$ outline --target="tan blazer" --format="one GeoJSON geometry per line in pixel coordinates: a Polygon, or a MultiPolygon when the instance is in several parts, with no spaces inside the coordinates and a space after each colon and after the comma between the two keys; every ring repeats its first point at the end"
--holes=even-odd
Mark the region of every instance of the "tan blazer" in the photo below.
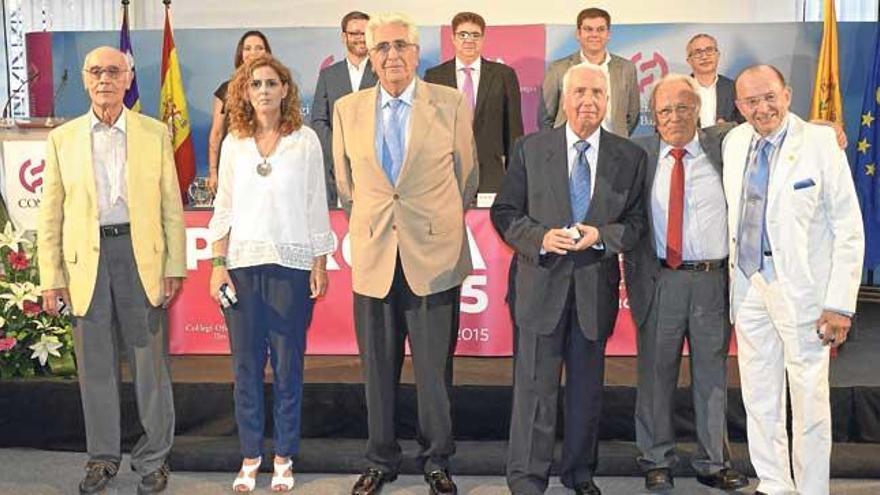
{"type": "MultiPolygon", "coordinates": [[[[49,133],[38,226],[39,269],[42,289],[69,288],[73,315],[81,316],[87,312],[93,295],[100,251],[100,241],[95,176],[91,153],[90,116],[86,114],[49,133]]],[[[126,174],[132,242],[139,275],[150,303],[157,306],[164,301],[163,278],[168,277],[185,277],[185,232],[182,206],[170,137],[165,123],[124,109],[126,118],[127,152],[126,174]]]]}
{"type": "Polygon", "coordinates": [[[348,95],[337,101],[334,107],[333,152],[339,198],[349,217],[353,288],[356,293],[377,298],[385,297],[390,290],[398,253],[407,282],[416,295],[422,296],[443,291],[461,284],[472,269],[463,214],[474,198],[478,184],[478,166],[472,128],[471,111],[461,93],[454,89],[424,82],[417,78],[409,124],[409,138],[403,165],[396,185],[391,184],[383,169],[375,147],[378,86],[348,95]]]}

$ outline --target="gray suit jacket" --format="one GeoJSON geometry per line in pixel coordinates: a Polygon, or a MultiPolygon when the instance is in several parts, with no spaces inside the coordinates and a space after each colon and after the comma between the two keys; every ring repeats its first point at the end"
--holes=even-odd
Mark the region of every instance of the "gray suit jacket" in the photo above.
{"type": "Polygon", "coordinates": [[[502,188],[491,209],[491,219],[496,230],[516,252],[515,295],[515,321],[521,331],[547,336],[554,331],[567,305],[569,291],[573,289],[579,326],[588,340],[604,340],[613,329],[618,310],[620,272],[616,254],[634,248],[646,227],[642,199],[643,183],[647,158],[645,152],[628,140],[602,130],[596,167],[596,182],[591,203],[583,223],[598,227],[605,250],[589,249],[564,255],[540,254],[544,235],[549,229],[563,227],[572,223],[570,201],[565,129],[559,128],[528,135],[516,142],[502,188]]]}
{"type": "MultiPolygon", "coordinates": [[[[640,109],[640,98],[635,66],[632,62],[616,55],[609,53],[611,59],[609,63],[609,70],[612,101],[612,120],[611,131],[623,137],[628,137],[638,124],[640,109]]],[[[548,69],[544,79],[541,96],[542,100],[538,106],[538,128],[545,129],[562,126],[566,122],[566,118],[561,101],[563,77],[568,68],[581,62],[580,51],[553,62],[548,69]]]]}
{"type": "MultiPolygon", "coordinates": [[[[316,132],[322,147],[325,169],[325,178],[327,186],[327,195],[328,203],[332,207],[337,206],[337,194],[335,182],[332,149],[332,118],[334,103],[340,98],[353,92],[345,58],[342,60],[326,68],[320,72],[311,109],[310,125],[316,132]]],[[[377,82],[377,77],[369,61],[368,61],[358,90],[364,89],[375,86],[377,82]]]]}
{"type": "MultiPolygon", "coordinates": [[[[637,246],[630,255],[625,258],[625,266],[629,303],[636,324],[640,326],[645,323],[655,290],[655,285],[661,266],[656,251],[655,238],[653,230],[653,214],[651,204],[651,196],[659,157],[660,137],[656,134],[634,138],[634,142],[646,151],[648,159],[643,191],[645,214],[647,221],[647,227],[637,246]]],[[[722,170],[722,157],[721,146],[724,135],[734,126],[730,124],[722,124],[704,129],[697,130],[701,147],[721,178],[722,170]]]]}

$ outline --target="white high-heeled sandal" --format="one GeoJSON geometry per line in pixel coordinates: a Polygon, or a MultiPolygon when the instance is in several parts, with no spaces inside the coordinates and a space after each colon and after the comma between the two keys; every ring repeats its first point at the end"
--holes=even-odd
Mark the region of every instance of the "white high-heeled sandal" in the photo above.
{"type": "Polygon", "coordinates": [[[260,456],[255,464],[245,464],[243,460],[239,475],[235,479],[232,486],[233,491],[237,493],[253,492],[256,484],[256,477],[262,461],[260,456]],[[245,490],[240,490],[239,487],[245,488],[245,490]]]}
{"type": "Polygon", "coordinates": [[[288,492],[292,490],[295,482],[292,469],[292,460],[288,458],[287,462],[282,464],[274,463],[274,469],[271,484],[271,490],[274,492],[288,492]],[[284,476],[287,471],[291,472],[290,476],[284,476]]]}

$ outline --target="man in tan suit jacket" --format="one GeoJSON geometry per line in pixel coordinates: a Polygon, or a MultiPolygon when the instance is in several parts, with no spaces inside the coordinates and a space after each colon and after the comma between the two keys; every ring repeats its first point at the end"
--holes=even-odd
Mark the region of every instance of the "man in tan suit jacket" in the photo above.
{"type": "Polygon", "coordinates": [[[144,435],[132,450],[132,468],[142,475],[138,494],[163,492],[169,474],[165,459],[170,450],[174,431],[174,411],[167,357],[164,309],[175,295],[185,275],[185,236],[182,208],[169,133],[164,123],[125,109],[121,101],[133,77],[125,55],[112,47],[99,47],[86,56],[82,78],[91,99],[91,111],[49,133],[38,229],[39,268],[44,309],[56,314],[65,304],[76,317],[74,335],[89,457],[86,476],[79,485],[80,493],[100,493],[117,472],[120,460],[120,431],[118,358],[123,351],[129,358],[144,435]]]}
{"type": "Polygon", "coordinates": [[[419,57],[418,34],[414,23],[403,14],[387,14],[373,17],[367,25],[367,43],[380,85],[340,98],[334,107],[333,150],[339,199],[349,216],[356,330],[365,379],[369,435],[367,456],[370,466],[353,487],[352,494],[375,494],[383,484],[396,478],[402,455],[394,433],[394,398],[404,354],[404,340],[408,337],[412,352],[418,398],[420,442],[419,460],[424,463],[425,477],[433,493],[457,493],[448,473],[448,460],[454,450],[448,389],[451,385],[451,364],[458,333],[460,285],[472,269],[463,214],[474,198],[479,180],[470,108],[458,90],[421,81],[415,75],[419,57]]]}

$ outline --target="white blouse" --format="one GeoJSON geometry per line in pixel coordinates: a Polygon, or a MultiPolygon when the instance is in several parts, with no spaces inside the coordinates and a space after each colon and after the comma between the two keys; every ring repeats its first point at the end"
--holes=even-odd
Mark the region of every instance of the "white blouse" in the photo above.
{"type": "Polygon", "coordinates": [[[227,268],[236,268],[267,264],[277,264],[285,267],[307,270],[311,269],[314,257],[332,253],[335,247],[328,212],[322,150],[316,132],[303,125],[299,130],[281,138],[275,150],[268,158],[272,171],[266,176],[259,175],[256,169],[262,159],[253,137],[239,138],[229,133],[223,141],[219,168],[218,189],[214,204],[214,211],[209,226],[209,241],[214,242],[229,234],[227,268]]]}

